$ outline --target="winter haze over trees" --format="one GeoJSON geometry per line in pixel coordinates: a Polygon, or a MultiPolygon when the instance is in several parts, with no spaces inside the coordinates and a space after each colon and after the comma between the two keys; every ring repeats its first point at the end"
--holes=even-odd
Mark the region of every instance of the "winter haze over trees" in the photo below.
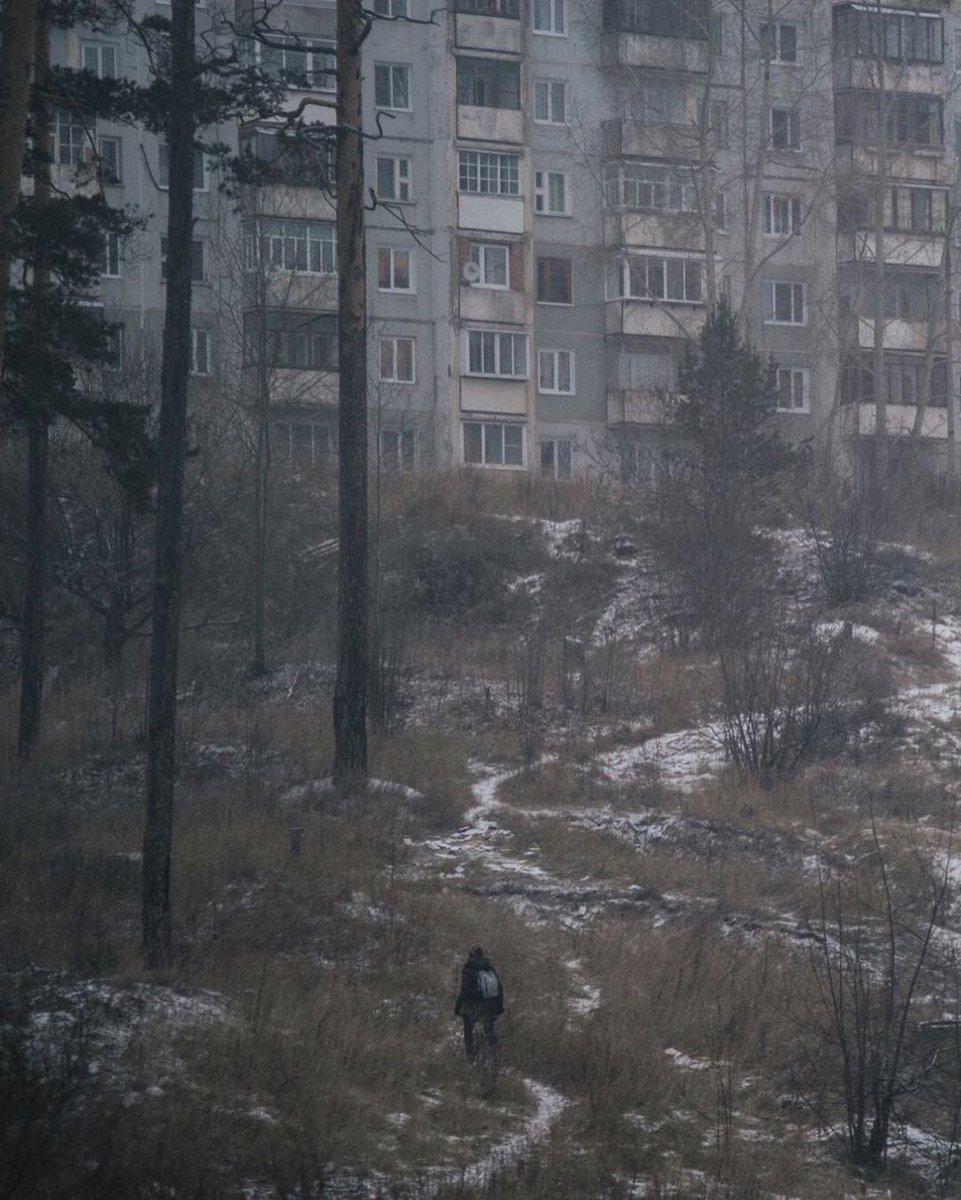
{"type": "Polygon", "coordinates": [[[956,443],[961,5],[849,0],[270,0],[0,0],[0,1197],[181,1197],[780,1197],[961,1195],[961,991],[957,799],[961,621],[956,443]],[[504,990],[495,1051],[466,1062],[455,1007],[465,955],[482,945],[504,990]]]}

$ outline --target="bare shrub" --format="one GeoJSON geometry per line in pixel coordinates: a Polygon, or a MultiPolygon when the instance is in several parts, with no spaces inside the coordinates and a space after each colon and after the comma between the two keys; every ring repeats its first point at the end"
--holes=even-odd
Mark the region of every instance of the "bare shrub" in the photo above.
{"type": "Polygon", "coordinates": [[[756,624],[749,638],[719,648],[721,687],[720,715],[723,746],[736,766],[754,776],[765,786],[796,771],[813,757],[826,741],[837,736],[840,701],[837,688],[840,662],[838,637],[825,636],[812,626],[796,637],[778,620],[764,615],[756,624]]]}
{"type": "Polygon", "coordinates": [[[805,522],[813,543],[823,587],[831,604],[844,604],[862,599],[867,595],[876,565],[880,535],[889,505],[890,491],[885,482],[860,472],[843,473],[833,465],[810,479],[806,489],[805,522]]]}

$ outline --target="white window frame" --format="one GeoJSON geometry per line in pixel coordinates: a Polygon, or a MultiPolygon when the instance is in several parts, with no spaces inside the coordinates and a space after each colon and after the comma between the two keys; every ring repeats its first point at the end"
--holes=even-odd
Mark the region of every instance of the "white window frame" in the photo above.
{"type": "Polygon", "coordinates": [[[100,273],[102,278],[122,278],[122,260],[119,234],[115,232],[108,232],[104,239],[104,256],[100,273]]]}
{"type": "Polygon", "coordinates": [[[110,41],[90,40],[81,41],[80,49],[82,69],[89,69],[99,79],[115,79],[120,77],[119,62],[119,45],[110,41]],[[106,51],[113,56],[113,72],[104,70],[104,59],[106,51]],[[88,51],[92,51],[96,60],[96,67],[88,67],[86,62],[88,51]]]}
{"type": "Polygon", "coordinates": [[[190,374],[199,377],[209,377],[212,373],[212,339],[210,330],[191,327],[190,374]],[[203,369],[200,369],[201,363],[201,356],[200,349],[203,345],[202,363],[203,369]]]}
{"type": "Polygon", "coordinates": [[[566,126],[568,122],[568,85],[565,80],[553,78],[534,78],[532,86],[532,113],[534,122],[540,124],[566,126]],[[544,115],[537,115],[541,110],[544,115]]]}
{"type": "Polygon", "coordinates": [[[779,105],[772,105],[768,115],[769,127],[769,148],[783,152],[799,152],[803,147],[800,109],[793,107],[783,107],[779,105]],[[775,113],[785,114],[787,119],[786,131],[788,135],[788,142],[782,146],[775,143],[775,113]]]}
{"type": "Polygon", "coordinates": [[[539,169],[534,171],[534,210],[536,215],[566,217],[571,217],[570,177],[566,172],[543,169],[539,169]],[[549,207],[551,200],[551,177],[563,179],[563,207],[558,209],[549,207]]]}
{"type": "Polygon", "coordinates": [[[703,305],[705,301],[705,259],[684,254],[646,253],[619,256],[613,263],[613,272],[608,272],[607,299],[612,300],[628,300],[660,304],[681,305],[703,305]],[[636,264],[635,270],[640,269],[640,262],[644,263],[645,274],[649,279],[652,262],[659,264],[664,283],[664,296],[654,293],[634,294],[631,289],[632,273],[632,262],[636,264]],[[684,296],[680,297],[668,295],[670,263],[684,263],[682,271],[684,296]],[[687,296],[688,271],[697,272],[698,284],[698,295],[694,297],[687,296]],[[612,280],[616,282],[616,288],[611,288],[612,280]]]}
{"type": "Polygon", "coordinates": [[[412,70],[410,64],[378,62],[374,64],[375,90],[375,103],[378,110],[407,112],[412,111],[412,101],[411,90],[412,70]],[[379,103],[376,99],[378,72],[387,71],[389,101],[379,103]],[[394,72],[401,71],[406,74],[406,104],[395,103],[396,79],[394,72]]]}
{"type": "Polygon", "coordinates": [[[380,246],[377,250],[377,291],[384,293],[411,295],[416,294],[416,260],[414,250],[408,247],[380,246]],[[408,287],[400,287],[395,284],[398,271],[397,265],[400,255],[407,255],[407,265],[408,287]],[[389,267],[389,286],[382,286],[380,282],[380,269],[383,256],[386,256],[389,267]]]}
{"type": "MultiPolygon", "coordinates": [[[[526,380],[529,375],[530,352],[529,335],[514,330],[492,329],[472,329],[463,331],[462,374],[474,378],[518,380],[526,380]],[[471,369],[471,349],[478,339],[492,338],[489,347],[494,369],[491,371],[471,369]],[[524,363],[522,372],[516,370],[518,338],[523,346],[524,363]],[[504,371],[505,345],[504,338],[510,338],[510,369],[504,371]]],[[[482,360],[487,356],[488,348],[481,339],[480,354],[482,360]]]]}
{"type": "Polygon", "coordinates": [[[491,420],[478,420],[476,421],[464,421],[462,425],[462,452],[464,465],[509,470],[525,470],[527,462],[527,426],[523,423],[491,420]],[[479,461],[467,461],[467,431],[469,427],[479,427],[481,440],[481,457],[479,461]],[[507,462],[505,434],[507,429],[520,431],[520,444],[519,448],[512,445],[512,450],[518,449],[520,461],[507,462]],[[494,430],[500,435],[501,461],[488,459],[488,443],[494,439],[494,430]]]}
{"type": "Polygon", "coordinates": [[[574,395],[576,390],[575,369],[575,354],[573,350],[555,349],[543,349],[538,349],[537,368],[537,389],[540,394],[555,395],[574,395]],[[567,362],[568,387],[561,386],[561,361],[565,357],[567,362]],[[547,369],[548,382],[545,382],[545,365],[547,369]]]}
{"type": "Polygon", "coordinates": [[[461,149],[458,158],[458,190],[463,194],[520,197],[520,177],[521,155],[514,153],[461,149]],[[490,183],[496,174],[497,189],[485,189],[480,185],[484,182],[490,183]],[[477,187],[463,187],[465,183],[477,182],[477,187]]]}
{"type": "Polygon", "coordinates": [[[764,30],[769,29],[773,31],[770,44],[770,63],[792,67],[803,65],[801,49],[801,27],[796,21],[773,21],[761,23],[760,32],[762,57],[765,57],[764,30]],[[783,59],[782,54],[783,28],[793,28],[795,37],[795,57],[791,59],[783,59]]]}
{"type": "Polygon", "coordinates": [[[55,162],[59,165],[78,166],[85,163],[89,146],[87,129],[80,114],[67,106],[58,106],[54,112],[53,133],[55,162]],[[62,135],[67,132],[66,138],[62,135]]]}
{"type": "Polygon", "coordinates": [[[570,438],[545,437],[540,439],[538,443],[539,470],[542,477],[565,480],[571,479],[573,475],[574,441],[570,438]],[[566,472],[560,469],[560,446],[567,446],[567,468],[566,472]],[[544,449],[547,445],[551,447],[551,463],[549,469],[545,469],[544,458],[544,449]]]}
{"type": "Polygon", "coordinates": [[[511,276],[510,245],[506,243],[482,242],[471,242],[470,247],[470,259],[478,268],[478,279],[472,286],[495,290],[510,290],[511,276]],[[504,283],[494,282],[487,276],[496,274],[493,261],[498,256],[502,256],[504,283]]]}
{"type": "MultiPolygon", "coordinates": [[[[329,276],[336,274],[336,227],[333,221],[313,221],[302,219],[265,218],[259,225],[262,251],[259,261],[263,266],[302,275],[329,276]],[[298,266],[298,259],[306,264],[298,266]]],[[[255,249],[250,258],[250,266],[257,266],[258,260],[255,249]]]]}
{"type": "MultiPolygon", "coordinates": [[[[195,147],[194,154],[194,192],[207,192],[209,188],[209,174],[207,158],[200,147],[195,147]],[[197,168],[198,160],[201,164],[201,185],[197,186],[197,168]]],[[[165,141],[159,141],[158,146],[158,161],[157,184],[158,188],[165,191],[169,190],[169,147],[165,141]]]]}
{"type": "Polygon", "coordinates": [[[788,367],[777,367],[777,411],[795,413],[810,412],[809,373],[808,368],[788,367]],[[796,394],[796,388],[800,387],[801,403],[786,405],[781,403],[782,389],[782,376],[790,376],[790,380],[787,384],[787,388],[793,400],[796,394]]]}
{"type": "Polygon", "coordinates": [[[416,340],[411,337],[391,335],[380,337],[378,341],[378,375],[381,382],[397,384],[412,385],[416,383],[416,340]],[[399,374],[400,355],[398,349],[400,343],[409,344],[410,352],[410,378],[404,377],[399,374]],[[387,373],[385,373],[385,349],[388,353],[390,364],[387,373]]]}
{"type": "Polygon", "coordinates": [[[377,196],[379,201],[391,203],[409,203],[413,202],[411,158],[403,156],[377,155],[375,159],[375,181],[379,185],[381,164],[390,164],[389,168],[391,176],[391,188],[392,194],[388,195],[380,191],[378,185],[377,196]]]}
{"type": "Polygon", "coordinates": [[[801,199],[799,197],[775,193],[765,193],[763,197],[763,235],[771,237],[787,237],[800,235],[803,220],[801,199]],[[775,227],[777,223],[775,219],[778,205],[785,206],[782,216],[786,213],[788,227],[782,230],[775,227]]]}
{"type": "Polygon", "coordinates": [[[802,327],[807,325],[807,297],[806,292],[807,284],[802,281],[770,279],[765,278],[762,282],[762,311],[764,324],[794,327],[802,327]],[[792,315],[790,319],[779,319],[775,316],[778,306],[778,289],[791,288],[789,307],[792,315]],[[798,296],[800,297],[801,319],[797,319],[798,296]]]}
{"type": "Polygon", "coordinates": [[[378,463],[382,470],[399,471],[411,471],[415,469],[417,458],[417,443],[416,430],[408,426],[385,425],[381,427],[379,435],[379,448],[378,463]],[[384,443],[389,439],[394,439],[395,444],[389,453],[384,443]],[[409,457],[405,455],[405,442],[409,447],[409,457]]]}
{"type": "Polygon", "coordinates": [[[396,18],[410,16],[409,8],[410,0],[374,0],[373,5],[373,10],[375,14],[379,16],[396,18]]]}
{"type": "Polygon", "coordinates": [[[97,135],[97,146],[100,170],[105,186],[121,186],[123,182],[122,149],[123,141],[119,136],[113,135],[97,135]],[[107,179],[103,166],[104,158],[104,143],[113,143],[116,147],[116,172],[113,178],[107,179]]]}
{"type": "Polygon", "coordinates": [[[531,27],[533,33],[546,36],[569,37],[566,4],[566,0],[530,0],[531,12],[531,27]]]}

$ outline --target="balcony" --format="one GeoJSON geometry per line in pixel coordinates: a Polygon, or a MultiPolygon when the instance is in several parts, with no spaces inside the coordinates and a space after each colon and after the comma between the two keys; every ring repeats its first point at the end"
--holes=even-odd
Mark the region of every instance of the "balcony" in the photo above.
{"type": "Polygon", "coordinates": [[[638,299],[610,300],[605,303],[606,335],[645,336],[665,338],[692,337],[697,335],[703,327],[706,319],[706,309],[705,305],[662,302],[638,299]]]}
{"type": "Polygon", "coordinates": [[[613,212],[607,211],[604,217],[604,245],[611,248],[641,248],[654,246],[666,249],[687,250],[705,253],[703,223],[697,213],[679,212],[624,211],[613,212]]]}
{"type": "Polygon", "coordinates": [[[620,389],[608,391],[607,395],[608,427],[616,427],[630,425],[669,425],[675,423],[670,414],[670,403],[673,398],[671,394],[654,391],[644,391],[620,389]]]}
{"type": "Polygon", "coordinates": [[[523,141],[524,125],[524,113],[519,109],[503,108],[458,104],[457,109],[457,137],[469,139],[505,143],[519,143],[523,141]]]}
{"type": "Polygon", "coordinates": [[[525,233],[526,207],[525,200],[521,197],[461,192],[458,196],[458,225],[461,229],[513,234],[525,233]]]}
{"type": "MultiPolygon", "coordinates": [[[[876,406],[870,403],[860,403],[841,407],[842,433],[848,437],[859,437],[874,436],[876,431],[876,406]]],[[[887,434],[891,437],[906,437],[912,434],[917,411],[914,405],[887,404],[885,408],[887,434]]],[[[926,439],[945,439],[947,435],[947,412],[945,407],[928,407],[923,414],[920,436],[926,439]]]]}
{"type": "MultiPolygon", "coordinates": [[[[904,319],[892,318],[884,321],[883,334],[883,345],[886,350],[902,351],[923,353],[927,348],[932,331],[930,321],[922,319],[904,319]]],[[[872,317],[857,316],[856,320],[857,324],[857,345],[863,349],[872,349],[875,341],[875,323],[872,317]]]]}
{"type": "MultiPolygon", "coordinates": [[[[671,160],[697,162],[700,157],[700,132],[696,123],[662,123],[633,120],[609,120],[602,123],[603,149],[606,158],[663,158],[671,160]]],[[[706,148],[709,155],[714,152],[714,139],[708,134],[709,143],[706,148]]]]}
{"type": "Polygon", "coordinates": [[[474,48],[492,52],[522,53],[522,23],[518,18],[458,12],[456,18],[455,44],[459,48],[474,48]]]}
{"type": "Polygon", "coordinates": [[[943,93],[946,89],[945,64],[887,62],[882,64],[881,77],[879,81],[878,65],[875,59],[838,56],[835,60],[834,73],[834,86],[838,89],[859,89],[872,91],[883,87],[884,92],[919,93],[943,93]]]}
{"type": "MultiPolygon", "coordinates": [[[[892,265],[937,269],[941,268],[944,239],[943,233],[932,232],[928,235],[893,231],[885,233],[882,244],[884,261],[892,265]]],[[[875,235],[865,230],[839,234],[837,240],[837,257],[839,263],[870,263],[875,261],[875,235]]]]}
{"type": "Polygon", "coordinates": [[[710,62],[710,50],[708,41],[677,37],[664,37],[641,33],[616,31],[604,33],[602,37],[602,64],[606,66],[616,66],[653,69],[696,74],[707,74],[710,62]]]}
{"type": "Polygon", "coordinates": [[[518,325],[527,323],[531,318],[528,308],[530,303],[526,293],[519,291],[478,287],[462,283],[460,290],[460,316],[463,320],[508,325],[518,325]]]}
{"type": "MultiPolygon", "coordinates": [[[[886,146],[884,153],[884,174],[889,178],[895,178],[905,183],[936,184],[946,185],[950,181],[944,146],[907,146],[886,146]]],[[[875,147],[864,144],[838,144],[835,150],[836,171],[839,178],[854,176],[875,176],[879,174],[879,163],[880,151],[875,147]]]]}
{"type": "Polygon", "coordinates": [[[513,416],[523,416],[527,414],[528,404],[528,382],[523,380],[488,379],[476,377],[465,376],[460,379],[460,411],[513,416]]]}

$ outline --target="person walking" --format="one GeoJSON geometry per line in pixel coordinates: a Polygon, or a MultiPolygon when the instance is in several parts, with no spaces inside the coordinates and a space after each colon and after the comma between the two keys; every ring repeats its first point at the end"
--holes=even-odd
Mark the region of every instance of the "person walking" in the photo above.
{"type": "Polygon", "coordinates": [[[496,1018],[504,1012],[503,986],[498,973],[480,945],[474,945],[469,949],[468,957],[461,970],[461,981],[454,1012],[462,1019],[465,1054],[469,1061],[475,1061],[477,1049],[474,1034],[475,1024],[482,1022],[484,1034],[492,1059],[496,1055],[498,1044],[495,1026],[496,1018]]]}

